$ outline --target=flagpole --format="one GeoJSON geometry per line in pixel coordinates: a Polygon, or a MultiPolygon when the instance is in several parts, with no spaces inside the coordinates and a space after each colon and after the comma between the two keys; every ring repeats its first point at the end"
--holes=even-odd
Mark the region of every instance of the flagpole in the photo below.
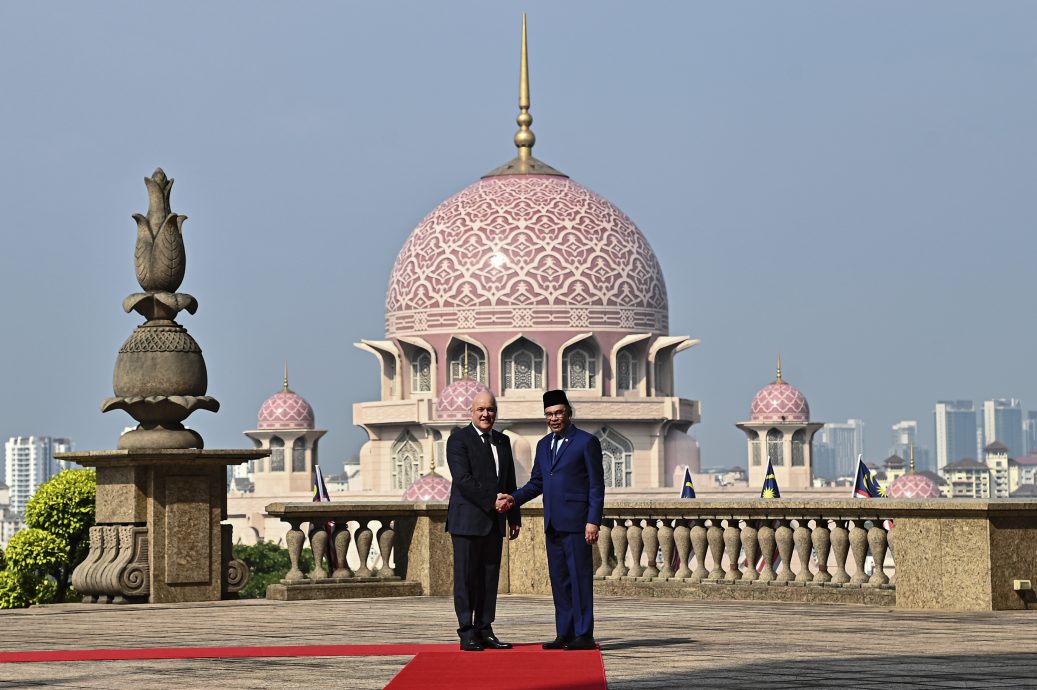
{"type": "Polygon", "coordinates": [[[856,490],[857,480],[860,475],[860,468],[862,460],[862,454],[859,454],[858,457],[857,465],[855,469],[853,481],[851,485],[851,498],[856,497],[856,490]]]}

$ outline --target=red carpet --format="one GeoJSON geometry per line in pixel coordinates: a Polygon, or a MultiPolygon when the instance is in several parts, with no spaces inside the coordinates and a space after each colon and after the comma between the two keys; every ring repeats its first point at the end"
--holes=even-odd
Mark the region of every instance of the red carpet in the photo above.
{"type": "Polygon", "coordinates": [[[34,662],[163,659],[261,657],[334,656],[383,656],[392,655],[411,656],[427,651],[442,651],[457,650],[457,643],[436,645],[422,644],[372,645],[316,645],[282,646],[132,648],[128,649],[89,649],[15,652],[0,652],[0,662],[34,662]]]}
{"type": "Polygon", "coordinates": [[[490,651],[478,653],[422,651],[386,686],[385,690],[460,690],[466,688],[478,688],[482,690],[606,690],[605,672],[599,650],[574,652],[560,651],[544,651],[530,644],[505,651],[490,651]]]}

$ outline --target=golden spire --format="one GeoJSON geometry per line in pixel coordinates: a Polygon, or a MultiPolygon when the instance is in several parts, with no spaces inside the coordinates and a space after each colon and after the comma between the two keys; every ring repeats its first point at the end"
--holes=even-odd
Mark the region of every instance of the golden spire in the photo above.
{"type": "Polygon", "coordinates": [[[284,372],[283,391],[289,391],[288,376],[288,369],[287,360],[285,360],[284,367],[284,372]]]}
{"type": "Polygon", "coordinates": [[[777,370],[776,379],[775,383],[779,384],[783,383],[781,371],[781,356],[779,351],[778,354],[777,370]]]}
{"type": "Polygon", "coordinates": [[[533,121],[530,112],[530,97],[526,21],[526,14],[522,15],[522,25],[519,96],[519,113],[516,119],[519,129],[514,136],[514,142],[519,151],[517,157],[500,167],[488,173],[484,177],[533,174],[550,175],[568,177],[564,174],[532,156],[532,151],[536,138],[530,127],[533,121]]]}
{"type": "Polygon", "coordinates": [[[469,379],[468,360],[469,353],[468,348],[468,343],[466,342],[464,347],[464,351],[462,367],[462,379],[469,379]]]}
{"type": "Polygon", "coordinates": [[[910,468],[909,473],[913,475],[916,471],[915,466],[915,459],[914,448],[913,443],[910,447],[909,456],[910,454],[910,468]]]}

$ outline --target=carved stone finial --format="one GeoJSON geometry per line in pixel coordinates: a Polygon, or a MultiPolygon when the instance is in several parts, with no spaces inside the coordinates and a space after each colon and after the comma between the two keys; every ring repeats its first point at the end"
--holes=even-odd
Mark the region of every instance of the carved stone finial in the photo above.
{"type": "Polygon", "coordinates": [[[167,177],[161,168],[157,168],[151,177],[144,180],[148,191],[149,205],[147,216],[138,213],[132,216],[139,226],[135,254],[135,264],[137,280],[143,290],[151,292],[165,292],[174,293],[179,287],[185,275],[186,261],[182,232],[182,224],[188,217],[171,212],[170,195],[174,180],[167,177]]]}

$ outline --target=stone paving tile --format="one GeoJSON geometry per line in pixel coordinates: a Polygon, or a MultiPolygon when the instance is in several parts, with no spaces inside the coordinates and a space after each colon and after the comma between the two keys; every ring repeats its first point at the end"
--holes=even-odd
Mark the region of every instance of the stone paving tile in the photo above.
{"type": "MultiPolygon", "coordinates": [[[[652,600],[602,597],[596,602],[597,622],[610,689],[801,687],[905,688],[1037,686],[1037,612],[966,613],[905,611],[860,606],[652,600]]],[[[6,650],[156,646],[219,646],[304,644],[443,643],[456,641],[451,601],[445,597],[296,602],[253,601],[159,606],[64,606],[0,612],[6,650]]],[[[12,664],[0,667],[0,688],[29,687],[65,688],[168,687],[173,677],[178,688],[312,688],[315,683],[353,690],[382,687],[409,659],[405,657],[297,658],[12,664]]],[[[499,600],[496,633],[511,642],[541,642],[554,637],[551,601],[548,597],[504,596],[499,600]]]]}

